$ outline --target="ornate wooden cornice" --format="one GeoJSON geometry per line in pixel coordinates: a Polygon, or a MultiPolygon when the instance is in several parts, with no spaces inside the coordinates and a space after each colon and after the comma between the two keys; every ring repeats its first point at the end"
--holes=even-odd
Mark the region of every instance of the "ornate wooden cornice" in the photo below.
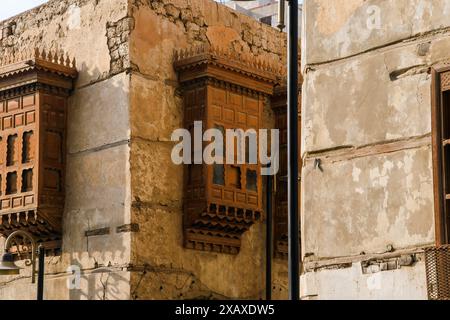
{"type": "Polygon", "coordinates": [[[34,51],[22,53],[15,55],[6,55],[0,59],[0,91],[7,90],[35,83],[39,83],[42,85],[52,86],[64,89],[71,89],[73,86],[73,81],[78,75],[75,67],[76,63],[75,59],[70,59],[69,56],[62,53],[47,52],[44,50],[35,49],[34,51]]]}
{"type": "Polygon", "coordinates": [[[280,74],[283,74],[283,67],[276,63],[272,63],[266,59],[258,58],[242,53],[238,53],[220,48],[206,45],[175,52],[174,67],[179,75],[179,82],[184,83],[207,77],[229,83],[270,95],[273,94],[273,88],[279,81],[280,74]]]}

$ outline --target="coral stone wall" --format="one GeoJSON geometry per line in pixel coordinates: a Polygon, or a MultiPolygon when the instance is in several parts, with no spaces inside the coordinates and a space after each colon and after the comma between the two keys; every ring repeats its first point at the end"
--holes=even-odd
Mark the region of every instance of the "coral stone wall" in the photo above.
{"type": "MultiPolygon", "coordinates": [[[[243,236],[241,252],[237,255],[232,255],[188,250],[183,247],[182,223],[183,167],[174,165],[171,160],[171,151],[175,143],[170,141],[172,131],[183,126],[183,106],[176,74],[173,68],[173,51],[203,44],[208,44],[265,58],[272,63],[285,63],[286,38],[282,33],[209,0],[158,0],[154,1],[135,1],[130,11],[136,26],[131,34],[130,57],[132,67],[130,99],[131,117],[131,154],[132,222],[138,224],[140,231],[132,235],[132,262],[136,270],[131,275],[131,293],[133,298],[141,299],[150,298],[162,299],[225,298],[257,299],[265,297],[265,227],[263,223],[257,223],[243,236]]],[[[275,260],[274,265],[274,297],[287,299],[287,261],[275,260]]],[[[264,128],[274,128],[274,118],[268,103],[264,109],[264,128]]]]}
{"type": "MultiPolygon", "coordinates": [[[[278,31],[239,14],[210,0],[133,1],[129,0],[52,0],[44,5],[0,23],[0,55],[18,54],[23,50],[38,47],[48,50],[63,50],[76,58],[79,74],[68,110],[67,172],[62,255],[48,258],[46,265],[45,299],[159,299],[208,298],[260,298],[264,296],[265,228],[264,223],[258,223],[244,236],[241,253],[236,256],[187,250],[182,246],[182,210],[183,168],[173,165],[170,159],[173,143],[169,141],[173,130],[182,127],[183,110],[178,81],[172,65],[174,50],[205,43],[265,57],[275,63],[285,63],[286,37],[278,31]],[[68,269],[81,271],[79,287],[68,269]]],[[[30,280],[29,268],[25,268],[19,277],[0,278],[0,299],[34,299],[36,291],[30,280]]],[[[274,263],[274,297],[286,298],[287,262],[277,259],[274,263]]],[[[271,129],[275,123],[269,104],[264,109],[264,126],[271,129]]]]}
{"type": "MultiPolygon", "coordinates": [[[[61,255],[48,258],[46,264],[45,299],[128,299],[130,294],[128,265],[130,261],[130,233],[117,232],[117,228],[130,223],[129,125],[129,88],[130,76],[126,73],[128,54],[127,44],[130,27],[127,18],[127,0],[78,0],[54,1],[0,23],[0,55],[20,54],[23,50],[32,50],[36,47],[48,50],[63,50],[76,59],[79,74],[73,94],[70,98],[68,110],[66,196],[66,203],[63,221],[63,246],[61,255]],[[76,281],[67,270],[68,266],[81,271],[80,283],[72,287],[67,285],[76,281]],[[100,229],[109,230],[98,236],[86,236],[87,230],[94,234],[100,229]]],[[[25,267],[19,277],[0,277],[0,299],[36,299],[36,285],[31,284],[29,267],[25,267]]]]}

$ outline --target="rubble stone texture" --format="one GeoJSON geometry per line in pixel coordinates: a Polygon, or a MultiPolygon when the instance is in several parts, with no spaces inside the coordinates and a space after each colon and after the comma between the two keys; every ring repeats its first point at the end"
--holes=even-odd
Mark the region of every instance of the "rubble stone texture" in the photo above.
{"type": "Polygon", "coordinates": [[[302,297],[313,299],[427,299],[427,291],[422,248],[435,243],[431,139],[431,77],[429,73],[431,66],[449,60],[449,25],[450,1],[401,0],[393,2],[375,0],[304,0],[305,21],[302,67],[304,75],[302,122],[302,155],[305,161],[302,176],[302,227],[305,273],[302,277],[302,297]],[[414,263],[408,267],[396,262],[405,252],[414,257],[414,263]],[[380,28],[373,25],[374,14],[379,14],[380,28]],[[323,171],[315,169],[314,162],[320,158],[323,171]]]}
{"type": "MultiPolygon", "coordinates": [[[[46,259],[45,299],[203,299],[226,298],[257,299],[264,297],[265,225],[259,222],[243,236],[241,252],[236,256],[183,249],[182,237],[182,190],[183,168],[172,164],[170,156],[174,144],[169,140],[173,130],[182,127],[182,102],[173,65],[173,51],[205,43],[251,54],[285,64],[286,38],[282,33],[209,0],[51,0],[47,4],[0,23],[0,55],[15,54],[27,48],[42,47],[49,51],[62,49],[76,58],[79,77],[68,110],[68,155],[62,255],[46,259]],[[68,266],[78,266],[82,272],[79,288],[68,290],[68,284],[75,283],[68,266]],[[106,234],[94,236],[100,228],[106,234]]],[[[36,290],[29,277],[29,268],[24,268],[21,277],[0,278],[0,299],[34,299],[36,290]]],[[[274,260],[274,297],[287,298],[287,261],[274,260]]],[[[268,104],[264,111],[265,127],[272,128],[274,124],[273,114],[268,104]]]]}

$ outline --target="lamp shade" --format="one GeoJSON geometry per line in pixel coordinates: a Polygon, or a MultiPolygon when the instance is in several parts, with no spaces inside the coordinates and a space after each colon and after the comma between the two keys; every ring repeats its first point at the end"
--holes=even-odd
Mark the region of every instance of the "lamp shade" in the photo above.
{"type": "Polygon", "coordinates": [[[2,258],[0,262],[0,276],[5,275],[18,275],[20,271],[19,267],[15,265],[13,255],[8,253],[5,253],[2,258]]]}

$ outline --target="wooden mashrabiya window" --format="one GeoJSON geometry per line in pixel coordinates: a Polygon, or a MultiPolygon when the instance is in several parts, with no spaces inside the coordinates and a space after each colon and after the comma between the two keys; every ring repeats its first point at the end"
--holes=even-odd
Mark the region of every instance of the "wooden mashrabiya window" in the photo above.
{"type": "MultiPolygon", "coordinates": [[[[75,62],[62,54],[48,53],[35,49],[32,53],[3,57],[0,61],[0,234],[5,237],[17,230],[25,230],[32,234],[37,241],[51,243],[60,248],[62,216],[64,204],[65,151],[67,99],[73,87],[74,80],[77,76],[75,62]]],[[[45,247],[52,249],[51,244],[45,247]]]]}
{"type": "MultiPolygon", "coordinates": [[[[274,177],[275,181],[274,195],[275,201],[273,216],[274,220],[274,257],[281,259],[288,259],[288,171],[288,119],[287,96],[287,88],[286,83],[276,87],[270,103],[275,116],[275,128],[279,129],[280,133],[279,152],[279,169],[278,174],[274,177]]],[[[299,144],[299,168],[302,167],[301,163],[300,146],[299,144]]],[[[301,117],[299,113],[298,122],[301,129],[301,117]]],[[[298,141],[301,141],[301,133],[299,129],[299,137],[298,141]]],[[[301,195],[300,189],[298,199],[300,199],[301,195]]],[[[299,91],[299,100],[301,96],[299,91]]],[[[300,82],[298,87],[301,87],[300,82]]],[[[300,234],[299,239],[302,239],[300,234]]]]}
{"type": "MultiPolygon", "coordinates": [[[[223,132],[229,129],[261,129],[263,108],[277,83],[279,71],[266,62],[257,60],[252,57],[247,58],[227,51],[207,46],[203,46],[194,49],[176,52],[174,66],[179,75],[184,101],[184,124],[186,129],[192,130],[195,121],[202,121],[204,131],[213,127],[223,132]]],[[[237,254],[241,245],[241,236],[256,222],[262,219],[263,210],[261,164],[233,165],[229,164],[199,165],[187,165],[185,170],[184,187],[184,243],[187,248],[208,251],[237,254]]]]}
{"type": "Polygon", "coordinates": [[[288,141],[287,143],[288,133],[287,94],[287,86],[279,86],[275,88],[271,103],[272,109],[274,111],[275,119],[275,127],[280,130],[279,159],[280,159],[279,170],[275,178],[275,190],[274,222],[274,256],[283,259],[288,259],[288,170],[287,166],[288,152],[288,141]]]}

